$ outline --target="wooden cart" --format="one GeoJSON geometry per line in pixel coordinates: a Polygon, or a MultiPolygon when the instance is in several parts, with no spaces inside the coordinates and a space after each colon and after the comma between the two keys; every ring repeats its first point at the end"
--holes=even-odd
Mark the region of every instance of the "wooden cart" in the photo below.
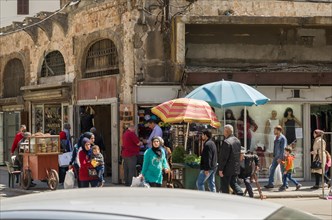
{"type": "Polygon", "coordinates": [[[59,182],[58,169],[58,156],[60,152],[60,142],[59,135],[50,135],[46,136],[34,136],[30,137],[26,147],[24,148],[24,152],[20,154],[23,155],[23,165],[21,177],[21,185],[23,189],[29,189],[32,180],[37,180],[46,181],[48,185],[51,190],[56,190],[58,186],[59,182]]]}

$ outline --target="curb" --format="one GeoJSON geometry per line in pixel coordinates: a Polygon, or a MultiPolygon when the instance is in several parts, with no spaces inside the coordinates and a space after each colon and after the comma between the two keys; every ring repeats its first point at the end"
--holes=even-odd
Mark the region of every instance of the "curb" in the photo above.
{"type": "MultiPolygon", "coordinates": [[[[289,195],[270,195],[262,194],[267,197],[263,200],[274,199],[279,199],[296,198],[318,198],[322,196],[319,194],[312,194],[302,195],[304,194],[296,195],[293,194],[289,195]]],[[[258,196],[254,196],[254,198],[260,199],[260,197],[258,196]]]]}

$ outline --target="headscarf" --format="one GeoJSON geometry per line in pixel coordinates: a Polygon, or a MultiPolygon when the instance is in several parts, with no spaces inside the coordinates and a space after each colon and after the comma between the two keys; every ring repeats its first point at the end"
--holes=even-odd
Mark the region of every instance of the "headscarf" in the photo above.
{"type": "Polygon", "coordinates": [[[92,148],[89,149],[91,150],[86,150],[85,147],[86,142],[87,143],[91,143],[90,139],[89,139],[85,137],[82,139],[82,150],[89,156],[91,155],[92,149],[91,151],[92,148]]]}
{"type": "Polygon", "coordinates": [[[151,148],[152,150],[157,156],[159,158],[162,156],[161,145],[163,142],[164,141],[161,141],[162,138],[158,136],[154,136],[151,141],[152,141],[152,145],[153,145],[153,141],[156,139],[158,140],[160,144],[159,144],[158,148],[157,148],[153,146],[151,148]]]}
{"type": "Polygon", "coordinates": [[[93,135],[95,135],[91,132],[85,132],[85,133],[81,135],[79,139],[77,144],[79,149],[81,146],[83,149],[84,145],[82,145],[82,142],[84,138],[86,138],[90,140],[92,136],[93,135]]]}

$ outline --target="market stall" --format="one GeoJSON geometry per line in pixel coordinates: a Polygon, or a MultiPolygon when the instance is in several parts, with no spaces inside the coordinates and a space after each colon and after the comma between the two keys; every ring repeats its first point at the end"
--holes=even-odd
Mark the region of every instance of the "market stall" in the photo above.
{"type": "Polygon", "coordinates": [[[48,185],[51,190],[56,190],[59,183],[58,168],[59,165],[58,160],[58,156],[60,152],[60,140],[59,135],[41,135],[39,136],[31,136],[26,143],[21,144],[20,149],[20,153],[23,157],[23,163],[21,179],[21,184],[23,189],[29,189],[32,180],[46,180],[48,185]]]}
{"type": "Polygon", "coordinates": [[[187,189],[196,189],[196,181],[199,171],[199,156],[202,149],[202,142],[200,136],[200,131],[208,125],[200,126],[196,124],[207,124],[212,127],[216,128],[220,126],[220,124],[212,108],[204,101],[185,98],[180,98],[165,102],[151,109],[152,113],[160,117],[163,122],[168,123],[172,123],[171,132],[173,140],[173,161],[175,164],[173,167],[173,178],[181,183],[187,189]],[[184,142],[182,138],[180,138],[184,136],[184,142]],[[191,131],[192,128],[195,131],[191,131]]]}

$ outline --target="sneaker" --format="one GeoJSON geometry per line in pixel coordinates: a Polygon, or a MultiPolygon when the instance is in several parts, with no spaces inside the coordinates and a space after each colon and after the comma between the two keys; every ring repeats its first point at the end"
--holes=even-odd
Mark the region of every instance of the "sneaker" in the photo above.
{"type": "Polygon", "coordinates": [[[283,187],[283,186],[279,188],[279,191],[286,191],[286,187],[283,187]]]}
{"type": "Polygon", "coordinates": [[[30,187],[35,187],[37,185],[35,183],[31,182],[30,185],[30,187]]]}
{"type": "Polygon", "coordinates": [[[272,185],[268,184],[268,185],[263,186],[266,188],[274,188],[274,185],[272,185]]]}
{"type": "Polygon", "coordinates": [[[300,184],[296,185],[296,191],[300,189],[302,186],[303,185],[300,184]]]}
{"type": "Polygon", "coordinates": [[[290,188],[288,187],[290,186],[286,185],[286,189],[290,188]]]}
{"type": "Polygon", "coordinates": [[[310,188],[311,189],[319,189],[319,186],[315,185],[310,188]]]}

